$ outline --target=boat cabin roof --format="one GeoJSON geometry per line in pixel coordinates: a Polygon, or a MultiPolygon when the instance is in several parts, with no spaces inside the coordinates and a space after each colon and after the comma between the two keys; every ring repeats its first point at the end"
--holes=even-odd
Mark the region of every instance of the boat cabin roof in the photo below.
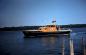
{"type": "Polygon", "coordinates": [[[55,25],[46,25],[46,27],[55,27],[55,25]]]}

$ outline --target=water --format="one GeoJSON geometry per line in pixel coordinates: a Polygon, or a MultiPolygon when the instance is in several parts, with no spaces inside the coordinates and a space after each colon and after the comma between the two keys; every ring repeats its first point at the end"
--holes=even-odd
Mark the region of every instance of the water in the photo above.
{"type": "Polygon", "coordinates": [[[84,53],[83,48],[83,44],[81,43],[84,43],[85,48],[86,46],[86,28],[72,28],[73,31],[70,36],[71,37],[67,36],[60,35],[58,36],[46,36],[42,37],[38,38],[40,37],[34,38],[24,38],[24,36],[22,32],[20,31],[7,31],[9,32],[6,31],[0,32],[0,55],[62,55],[62,50],[64,46],[65,51],[64,49],[64,54],[66,55],[70,55],[70,51],[69,40],[70,37],[73,41],[74,47],[74,54],[77,55],[83,55],[83,51],[84,53]],[[81,40],[82,36],[84,38],[83,42],[81,41],[82,39],[81,40]]]}

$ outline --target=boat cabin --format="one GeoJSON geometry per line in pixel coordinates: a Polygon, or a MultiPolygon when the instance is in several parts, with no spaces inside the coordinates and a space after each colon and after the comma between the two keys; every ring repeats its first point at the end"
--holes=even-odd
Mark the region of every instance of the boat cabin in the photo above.
{"type": "Polygon", "coordinates": [[[45,32],[56,32],[57,30],[57,29],[56,25],[45,25],[47,26],[41,27],[39,29],[40,31],[45,32]]]}

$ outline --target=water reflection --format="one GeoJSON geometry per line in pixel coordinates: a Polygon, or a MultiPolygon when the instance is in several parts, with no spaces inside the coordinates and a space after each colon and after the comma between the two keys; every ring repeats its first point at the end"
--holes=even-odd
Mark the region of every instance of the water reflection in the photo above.
{"type": "Polygon", "coordinates": [[[42,43],[43,47],[44,47],[46,48],[42,51],[45,51],[44,54],[54,55],[57,54],[56,47],[55,48],[56,44],[56,40],[57,40],[56,36],[48,36],[40,38],[42,39],[42,43]]]}
{"type": "MultiPolygon", "coordinates": [[[[67,46],[68,44],[69,44],[67,40],[69,38],[67,36],[63,37],[64,36],[59,36],[55,35],[57,36],[50,36],[42,37],[41,39],[43,47],[44,47],[46,48],[42,51],[47,51],[44,53],[49,54],[51,54],[56,55],[54,54],[62,55],[63,54],[64,55],[65,49],[65,45],[67,46]],[[66,44],[65,44],[65,40],[66,40],[66,44]]],[[[68,46],[68,47],[69,47],[70,46],[68,46]]]]}
{"type": "MultiPolygon", "coordinates": [[[[2,32],[0,35],[0,52],[2,52],[0,55],[63,55],[61,54],[66,55],[70,55],[70,48],[69,44],[70,46],[69,41],[69,36],[59,35],[61,36],[57,35],[59,36],[56,35],[39,37],[35,36],[35,38],[23,38],[23,36],[21,32],[2,32]]],[[[83,55],[81,54],[84,53],[84,55],[86,55],[86,36],[85,38],[86,34],[83,34],[83,36],[80,32],[78,35],[74,35],[70,36],[70,38],[74,39],[73,40],[74,52],[75,55],[83,55]],[[81,41],[81,37],[85,37],[83,39],[85,40],[81,41]],[[81,53],[79,52],[83,52],[81,53]]]]}
{"type": "Polygon", "coordinates": [[[42,37],[42,45],[46,47],[48,47],[52,49],[56,48],[55,47],[56,41],[57,38],[54,36],[45,36],[47,37],[42,37]]]}
{"type": "Polygon", "coordinates": [[[53,51],[53,48],[55,52],[56,47],[55,49],[56,41],[57,38],[56,38],[52,36],[53,37],[50,37],[49,41],[50,39],[50,47],[53,51]]]}

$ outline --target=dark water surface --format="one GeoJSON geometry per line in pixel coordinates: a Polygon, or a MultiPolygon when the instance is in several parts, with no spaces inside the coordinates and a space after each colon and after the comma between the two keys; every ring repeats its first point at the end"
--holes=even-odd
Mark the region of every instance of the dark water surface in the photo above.
{"type": "Polygon", "coordinates": [[[0,32],[0,55],[62,55],[62,52],[63,46],[65,50],[64,51],[65,55],[70,55],[70,50],[69,41],[70,37],[73,41],[74,47],[74,54],[77,55],[83,55],[84,52],[83,49],[85,50],[85,48],[83,48],[83,46],[86,47],[86,28],[72,28],[73,32],[69,35],[71,36],[58,35],[60,36],[47,36],[32,38],[24,38],[24,36],[22,32],[20,31],[6,31],[0,32]],[[83,38],[83,43],[82,40],[82,36],[83,38]],[[84,42],[84,46],[83,44],[84,42]]]}

